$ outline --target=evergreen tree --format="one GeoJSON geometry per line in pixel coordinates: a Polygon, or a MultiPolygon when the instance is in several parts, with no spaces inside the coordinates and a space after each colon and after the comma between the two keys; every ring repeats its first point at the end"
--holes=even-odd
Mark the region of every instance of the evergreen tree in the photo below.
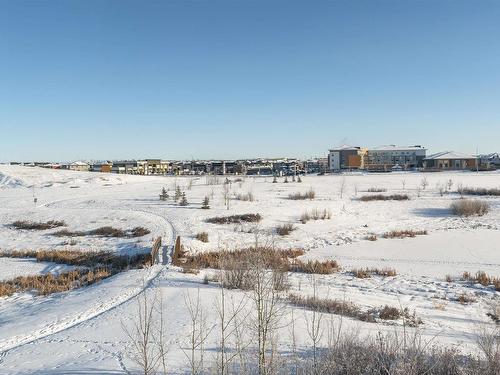
{"type": "Polygon", "coordinates": [[[160,200],[164,201],[168,199],[169,198],[167,190],[164,188],[163,187],[160,195],[160,200]]]}
{"type": "Polygon", "coordinates": [[[201,208],[204,209],[210,209],[209,201],[209,197],[207,196],[206,195],[203,201],[202,206],[201,208]]]}
{"type": "Polygon", "coordinates": [[[181,199],[179,205],[182,206],[187,206],[188,204],[188,203],[185,192],[182,192],[181,197],[181,199]]]}
{"type": "Polygon", "coordinates": [[[181,190],[179,186],[176,187],[175,196],[175,200],[176,202],[180,199],[182,195],[181,190]]]}

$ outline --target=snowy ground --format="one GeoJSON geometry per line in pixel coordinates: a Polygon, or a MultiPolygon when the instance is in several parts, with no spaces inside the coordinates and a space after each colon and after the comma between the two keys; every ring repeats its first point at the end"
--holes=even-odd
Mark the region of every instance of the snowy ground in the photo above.
{"type": "MultiPolygon", "coordinates": [[[[272,178],[250,177],[231,183],[231,197],[251,192],[256,197],[252,203],[231,199],[229,209],[224,205],[223,186],[203,177],[190,178],[130,176],[49,170],[25,167],[0,166],[0,249],[42,249],[109,250],[127,254],[148,251],[155,236],[162,236],[168,245],[179,234],[187,250],[192,252],[240,248],[254,244],[256,228],[260,234],[258,239],[282,248],[299,247],[307,250],[304,259],[336,259],[343,268],[338,274],[317,277],[320,296],[351,300],[366,309],[386,305],[407,307],[423,319],[423,334],[445,344],[458,346],[463,350],[473,350],[474,337],[479,328],[492,325],[486,315],[490,302],[500,297],[492,288],[467,284],[459,280],[461,272],[482,270],[494,276],[500,276],[500,198],[484,197],[491,204],[491,212],[484,217],[464,219],[452,216],[449,210],[450,203],[460,197],[455,193],[440,194],[440,188],[452,181],[452,193],[459,185],[477,187],[500,187],[500,173],[402,173],[335,176],[305,176],[302,183],[272,183],[272,178]],[[65,220],[68,230],[89,230],[108,225],[123,229],[141,226],[151,229],[151,234],[135,239],[77,237],[75,243],[49,234],[54,231],[19,231],[9,226],[14,220],[65,220]],[[205,223],[207,217],[257,212],[264,218],[259,225],[218,225],[205,223]],[[348,271],[355,267],[388,267],[397,269],[398,276],[385,278],[356,279],[348,271]],[[409,194],[410,201],[362,202],[357,199],[372,187],[388,189],[384,194],[409,194]],[[427,230],[429,235],[406,239],[380,239],[374,242],[365,240],[366,236],[401,229],[427,230]],[[164,186],[173,197],[175,184],[186,192],[189,205],[181,208],[172,201],[162,202],[157,197],[164,186]],[[301,213],[316,208],[330,210],[333,218],[300,224],[301,213]],[[295,201],[287,199],[289,194],[306,191],[311,188],[317,193],[313,201],[295,201]],[[275,226],[291,222],[298,228],[287,237],[275,236],[275,226]],[[193,238],[200,231],[207,231],[211,240],[205,244],[193,238]],[[455,300],[464,293],[476,301],[464,305],[455,300]],[[199,210],[204,196],[210,197],[210,210],[199,210]],[[425,190],[420,187],[424,176],[429,183],[425,190]],[[451,275],[457,281],[445,282],[445,275],[451,275]]],[[[130,324],[136,311],[135,297],[145,289],[160,289],[165,301],[164,310],[170,340],[169,365],[174,373],[185,367],[186,361],[180,343],[188,332],[188,321],[184,301],[185,292],[199,289],[210,320],[215,320],[213,303],[219,291],[214,285],[201,285],[202,275],[188,275],[166,266],[156,266],[150,269],[125,272],[87,288],[45,297],[37,297],[27,293],[0,299],[0,374],[118,374],[135,367],[126,354],[126,337],[121,326],[130,324]]],[[[47,265],[0,258],[0,279],[8,279],[24,273],[46,272],[47,265]]],[[[396,329],[394,325],[356,322],[346,319],[345,325],[355,327],[364,335],[396,329]]],[[[293,292],[311,294],[310,276],[295,274],[290,277],[293,292]]],[[[303,312],[299,312],[299,344],[308,345],[303,312]]],[[[286,329],[279,344],[286,349],[291,342],[286,329]]],[[[215,349],[215,336],[206,345],[215,349]]],[[[231,292],[237,298],[243,293],[231,292]]]]}

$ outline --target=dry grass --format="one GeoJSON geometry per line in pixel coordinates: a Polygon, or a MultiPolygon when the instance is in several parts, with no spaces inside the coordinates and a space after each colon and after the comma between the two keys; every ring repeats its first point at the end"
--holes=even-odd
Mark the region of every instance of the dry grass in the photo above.
{"type": "Polygon", "coordinates": [[[39,262],[51,262],[81,267],[96,268],[106,268],[115,273],[131,268],[141,268],[151,262],[150,254],[137,254],[133,256],[119,255],[109,252],[87,252],[64,250],[55,250],[47,251],[13,251],[0,253],[0,257],[19,258],[34,258],[39,262]]]}
{"type": "Polygon", "coordinates": [[[288,199],[293,200],[314,200],[316,195],[314,190],[312,189],[310,189],[310,190],[304,193],[297,192],[289,195],[288,198],[288,199]]]}
{"type": "Polygon", "coordinates": [[[412,230],[394,230],[390,232],[386,232],[383,236],[383,238],[390,239],[399,238],[397,239],[408,238],[413,238],[419,235],[426,235],[429,233],[425,230],[416,231],[412,230]]]}
{"type": "Polygon", "coordinates": [[[63,226],[66,226],[66,223],[63,221],[56,221],[52,220],[45,222],[35,222],[23,220],[19,220],[12,223],[12,226],[17,229],[24,230],[45,230],[52,229],[63,226]]]}
{"type": "Polygon", "coordinates": [[[490,207],[488,203],[483,201],[477,200],[473,200],[461,199],[452,203],[450,208],[453,214],[459,216],[482,216],[489,212],[490,207]]]}
{"type": "Polygon", "coordinates": [[[262,218],[260,214],[244,214],[240,215],[235,215],[223,217],[216,217],[210,218],[206,220],[207,223],[218,224],[238,224],[246,222],[255,223],[255,222],[259,222],[263,219],[262,218]]]}
{"type": "Polygon", "coordinates": [[[385,320],[399,320],[402,314],[401,310],[395,307],[394,307],[386,305],[379,311],[378,315],[380,319],[385,320]]]}
{"type": "Polygon", "coordinates": [[[494,277],[490,276],[483,271],[479,271],[474,275],[472,275],[472,274],[468,272],[464,272],[462,276],[462,280],[470,282],[476,284],[480,284],[487,287],[489,286],[493,286],[494,287],[496,291],[500,291],[500,278],[498,277],[494,277]]]}
{"type": "Polygon", "coordinates": [[[465,187],[461,187],[456,190],[460,194],[468,195],[483,196],[500,196],[500,188],[483,188],[465,187]]]}
{"type": "Polygon", "coordinates": [[[376,194],[374,195],[367,195],[360,197],[360,201],[366,202],[371,201],[383,201],[394,200],[399,201],[408,200],[410,199],[408,195],[404,194],[398,194],[388,195],[376,194]]]}
{"type": "Polygon", "coordinates": [[[131,229],[127,230],[118,229],[110,226],[105,226],[89,231],[85,232],[81,231],[71,231],[64,229],[59,231],[52,234],[53,236],[62,237],[73,237],[88,236],[92,236],[92,235],[105,237],[124,238],[133,238],[142,237],[150,233],[151,233],[149,229],[141,227],[135,227],[131,229]]]}
{"type": "Polygon", "coordinates": [[[321,262],[316,260],[315,262],[310,260],[306,262],[301,261],[296,259],[293,263],[289,269],[289,271],[294,272],[313,274],[331,274],[337,272],[340,268],[339,264],[334,260],[321,262]]]}
{"type": "Polygon", "coordinates": [[[31,276],[21,276],[9,281],[0,282],[0,296],[9,296],[16,292],[35,291],[40,295],[48,295],[54,293],[62,292],[90,285],[100,281],[112,275],[110,271],[106,269],[96,269],[94,270],[75,270],[55,275],[51,274],[31,276]]]}
{"type": "Polygon", "coordinates": [[[377,241],[377,239],[378,239],[376,235],[369,235],[365,237],[366,240],[371,241],[377,241]]]}
{"type": "Polygon", "coordinates": [[[296,228],[293,224],[287,223],[289,224],[283,224],[276,227],[276,233],[281,236],[286,236],[288,235],[295,230],[296,230],[296,228]]]}
{"type": "Polygon", "coordinates": [[[457,297],[457,301],[463,305],[464,305],[476,302],[476,298],[472,295],[471,295],[464,292],[457,297]]]}
{"type": "Polygon", "coordinates": [[[200,232],[196,234],[195,238],[200,241],[206,243],[210,242],[209,241],[209,236],[207,232],[200,232]]]}
{"type": "Polygon", "coordinates": [[[373,276],[392,277],[397,276],[397,272],[395,269],[389,268],[381,268],[383,269],[375,268],[362,268],[358,269],[352,269],[351,272],[356,278],[367,279],[365,278],[369,278],[373,276]]]}
{"type": "Polygon", "coordinates": [[[314,210],[304,212],[300,218],[300,222],[305,225],[308,221],[312,220],[316,221],[317,220],[324,220],[331,219],[332,214],[330,210],[328,209],[322,209],[324,210],[316,209],[312,209],[314,210]]]}

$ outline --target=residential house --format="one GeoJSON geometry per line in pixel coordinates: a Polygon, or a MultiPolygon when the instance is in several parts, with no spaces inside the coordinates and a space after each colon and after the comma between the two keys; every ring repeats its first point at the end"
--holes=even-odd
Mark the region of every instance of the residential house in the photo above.
{"type": "Polygon", "coordinates": [[[493,169],[500,168],[500,154],[498,153],[490,153],[492,154],[480,155],[479,156],[480,168],[485,169],[493,169]]]}
{"type": "Polygon", "coordinates": [[[444,151],[429,156],[424,159],[423,163],[424,169],[429,170],[467,170],[476,169],[478,166],[478,157],[474,156],[451,151],[444,151]]]}
{"type": "Polygon", "coordinates": [[[77,162],[70,163],[68,167],[69,170],[76,171],[82,171],[87,172],[90,170],[90,166],[88,163],[81,161],[75,161],[77,162]]]}

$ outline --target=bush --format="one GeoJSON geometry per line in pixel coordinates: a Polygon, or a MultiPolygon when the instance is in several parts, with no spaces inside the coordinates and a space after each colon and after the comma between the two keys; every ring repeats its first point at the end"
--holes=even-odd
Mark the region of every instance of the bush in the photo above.
{"type": "Polygon", "coordinates": [[[365,237],[366,240],[371,241],[377,241],[377,236],[375,235],[369,235],[365,237]]]}
{"type": "Polygon", "coordinates": [[[416,231],[412,230],[394,230],[390,232],[386,232],[383,236],[383,238],[390,239],[396,238],[400,239],[405,238],[413,238],[417,236],[418,235],[426,235],[429,233],[425,230],[416,231]]]}
{"type": "Polygon", "coordinates": [[[409,200],[409,196],[405,194],[399,194],[387,195],[377,194],[375,195],[367,195],[360,197],[360,201],[366,202],[371,201],[382,201],[395,200],[400,201],[405,200],[409,200]]]}
{"type": "Polygon", "coordinates": [[[317,261],[310,261],[304,262],[299,260],[295,260],[292,266],[291,265],[290,271],[295,272],[313,274],[331,274],[338,271],[340,268],[339,264],[334,260],[321,262],[316,260],[317,261]]]}
{"type": "Polygon", "coordinates": [[[461,278],[465,281],[472,282],[470,283],[480,284],[487,287],[489,286],[493,286],[494,287],[496,291],[500,291],[500,278],[498,277],[492,277],[488,275],[483,271],[479,271],[474,275],[472,275],[472,274],[468,272],[464,272],[461,278]]]}
{"type": "Polygon", "coordinates": [[[401,313],[400,309],[386,305],[380,310],[378,315],[380,319],[385,320],[397,320],[401,317],[401,313]]]}
{"type": "Polygon", "coordinates": [[[64,221],[55,221],[53,220],[45,222],[35,222],[22,220],[18,220],[13,223],[11,225],[17,229],[26,230],[43,230],[52,229],[63,226],[67,226],[66,225],[64,221]]]}
{"type": "Polygon", "coordinates": [[[207,232],[201,232],[197,234],[196,234],[195,238],[200,241],[206,243],[210,242],[209,241],[209,236],[207,232]]]}
{"type": "Polygon", "coordinates": [[[461,187],[456,190],[460,194],[470,195],[483,196],[500,196],[500,188],[481,188],[465,187],[461,187]]]}
{"type": "Polygon", "coordinates": [[[488,203],[483,201],[477,200],[473,200],[461,199],[456,201],[451,204],[451,210],[454,215],[461,216],[482,216],[489,212],[490,207],[488,203]]]}
{"type": "Polygon", "coordinates": [[[367,192],[376,193],[380,193],[385,192],[388,190],[385,188],[371,187],[367,190],[367,192]]]}
{"type": "Polygon", "coordinates": [[[283,224],[276,227],[276,233],[281,236],[285,236],[288,235],[295,230],[296,230],[296,227],[291,224],[283,224]]]}
{"type": "Polygon", "coordinates": [[[325,220],[330,219],[332,215],[330,210],[326,209],[321,210],[319,209],[312,209],[314,210],[304,212],[300,218],[300,222],[305,225],[308,221],[313,220],[315,221],[320,220],[325,220]]]}
{"type": "Polygon", "coordinates": [[[70,231],[66,229],[65,229],[52,233],[53,236],[60,237],[77,237],[84,236],[88,233],[81,231],[70,231]]]}
{"type": "Polygon", "coordinates": [[[89,231],[88,234],[91,235],[96,235],[106,237],[114,237],[118,238],[123,237],[127,237],[126,231],[109,226],[105,226],[89,231]]]}
{"type": "Polygon", "coordinates": [[[253,193],[249,192],[245,194],[237,194],[235,198],[236,198],[236,200],[242,201],[253,202],[254,201],[254,197],[253,193]]]}
{"type": "Polygon", "coordinates": [[[288,199],[295,200],[307,200],[307,199],[311,200],[315,199],[315,191],[312,189],[311,189],[305,193],[301,193],[299,192],[292,194],[291,193],[288,197],[288,199]]]}
{"type": "Polygon", "coordinates": [[[260,222],[262,218],[260,214],[243,214],[241,215],[235,215],[223,217],[218,217],[210,218],[206,220],[207,223],[218,224],[239,224],[245,222],[260,222]]]}
{"type": "Polygon", "coordinates": [[[375,268],[366,268],[362,269],[355,269],[351,270],[351,272],[355,277],[363,279],[368,278],[370,278],[372,275],[386,277],[393,277],[397,275],[397,273],[395,269],[389,268],[381,268],[383,269],[375,268]]]}

